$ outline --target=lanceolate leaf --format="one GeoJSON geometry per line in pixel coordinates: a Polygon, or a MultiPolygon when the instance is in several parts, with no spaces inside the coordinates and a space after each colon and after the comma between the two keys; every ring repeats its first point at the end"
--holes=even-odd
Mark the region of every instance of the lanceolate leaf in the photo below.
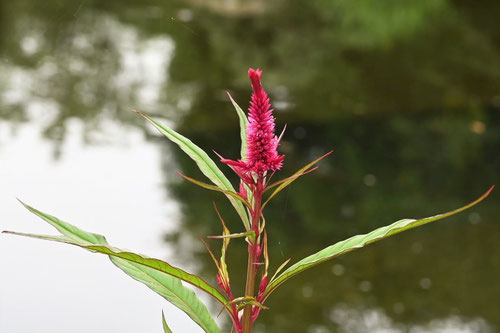
{"type": "MultiPolygon", "coordinates": [[[[206,292],[217,300],[223,304],[225,304],[226,300],[222,294],[216,289],[199,277],[186,272],[167,263],[158,259],[148,258],[131,252],[123,251],[108,246],[100,245],[88,245],[83,247],[90,250],[120,258],[146,266],[156,270],[170,275],[193,285],[206,292]]],[[[75,245],[80,246],[79,244],[69,243],[75,245]]]]}
{"type": "Polygon", "coordinates": [[[200,301],[192,290],[183,286],[180,280],[166,274],[144,266],[122,259],[114,257],[110,257],[111,261],[128,275],[140,282],[141,282],[171,303],[186,313],[206,332],[221,333],[204,304],[200,301]]]}
{"type": "MultiPolygon", "coordinates": [[[[299,170],[291,176],[287,178],[286,178],[284,182],[278,182],[279,184],[272,194],[267,199],[262,206],[263,209],[271,199],[282,190],[289,185],[294,181],[300,176],[307,172],[311,167],[317,163],[322,159],[331,154],[334,151],[331,151],[311,162],[299,170]]],[[[274,185],[272,186],[276,185],[278,184],[272,184],[274,185]]]]}
{"type": "Polygon", "coordinates": [[[280,265],[273,276],[270,281],[273,281],[275,278],[284,267],[288,264],[291,259],[290,257],[289,259],[288,259],[280,265]]]}
{"type": "MultiPolygon", "coordinates": [[[[246,131],[248,123],[248,119],[245,113],[235,101],[232,97],[228,91],[227,93],[238,115],[239,119],[240,130],[241,144],[241,159],[242,161],[246,160],[247,154],[246,155],[247,147],[247,133],[246,131]]],[[[247,188],[247,195],[249,199],[250,202],[252,198],[252,191],[247,188]]],[[[246,228],[247,230],[250,228],[246,228]]],[[[243,186],[246,187],[246,185],[243,186]]]]}
{"type": "Polygon", "coordinates": [[[240,128],[241,144],[241,160],[245,160],[246,156],[247,137],[246,130],[248,122],[248,121],[247,117],[243,111],[239,106],[234,100],[228,91],[227,94],[231,101],[238,115],[239,119],[240,128]]]}
{"type": "Polygon", "coordinates": [[[145,266],[172,276],[193,285],[206,292],[222,304],[226,304],[226,300],[224,297],[218,290],[211,286],[199,277],[195,276],[158,259],[150,258],[131,252],[121,250],[108,245],[96,244],[88,244],[70,239],[68,237],[52,236],[41,235],[21,233],[6,231],[6,233],[35,238],[60,242],[81,247],[91,251],[100,253],[119,258],[138,264],[145,266]]]}
{"type": "Polygon", "coordinates": [[[249,208],[251,208],[250,204],[241,196],[239,194],[232,191],[220,189],[219,187],[208,184],[189,177],[184,175],[180,173],[177,174],[190,182],[206,189],[208,189],[214,191],[221,192],[238,200],[244,204],[249,208]]]}
{"type": "Polygon", "coordinates": [[[267,185],[263,192],[264,193],[277,186],[286,182],[290,182],[306,174],[316,170],[319,167],[315,167],[313,168],[308,170],[302,173],[296,174],[293,175],[287,178],[279,180],[269,185],[267,185]]]}
{"type": "Polygon", "coordinates": [[[393,224],[379,228],[367,234],[355,236],[330,246],[310,256],[303,259],[291,266],[270,282],[264,294],[264,300],[280,285],[290,278],[298,274],[307,269],[346,253],[363,247],[367,245],[390,236],[401,232],[410,229],[453,215],[469,208],[480,202],[487,197],[494,187],[493,185],[487,192],[473,202],[465,206],[453,211],[417,220],[411,219],[404,219],[393,223],[393,224]]]}
{"type": "Polygon", "coordinates": [[[229,230],[226,225],[214,201],[214,207],[223,227],[223,235],[221,253],[220,263],[221,269],[221,273],[224,277],[229,285],[230,285],[230,281],[226,260],[226,254],[231,238],[232,237],[226,237],[231,235],[229,230]]]}
{"type": "Polygon", "coordinates": [[[56,217],[44,213],[26,204],[18,199],[21,204],[32,213],[38,216],[44,220],[58,230],[58,231],[69,239],[81,242],[83,244],[87,243],[92,244],[107,244],[105,237],[101,235],[87,232],[82,230],[75,226],[60,220],[56,217]]]}
{"type": "Polygon", "coordinates": [[[252,240],[255,239],[255,231],[251,230],[250,231],[232,234],[223,235],[213,236],[207,236],[207,238],[214,239],[231,239],[244,237],[248,237],[252,240]]]}
{"type": "MultiPolygon", "coordinates": [[[[167,127],[159,123],[145,114],[139,111],[135,111],[147,120],[171,141],[178,145],[198,166],[201,172],[216,185],[223,190],[235,192],[234,188],[227,178],[220,170],[210,157],[200,148],[187,138],[167,127]]],[[[226,195],[232,204],[245,225],[246,229],[250,228],[249,220],[245,210],[243,204],[230,195],[226,194],[226,195]]]]}
{"type": "Polygon", "coordinates": [[[168,326],[166,322],[165,317],[163,311],[162,312],[162,321],[164,332],[165,333],[173,333],[169,327],[168,326]]]}
{"type": "Polygon", "coordinates": [[[160,260],[146,257],[109,246],[104,237],[100,235],[87,232],[80,229],[55,217],[41,212],[23,203],[26,208],[56,228],[63,236],[48,236],[18,233],[3,231],[7,233],[60,242],[75,245],[93,251],[109,255],[113,263],[131,277],[145,284],[154,291],[185,312],[201,327],[207,332],[219,333],[220,331],[204,304],[199,300],[192,290],[183,286],[180,280],[183,280],[194,285],[207,292],[222,304],[226,305],[227,301],[222,294],[199,277],[187,273],[160,260]]]}

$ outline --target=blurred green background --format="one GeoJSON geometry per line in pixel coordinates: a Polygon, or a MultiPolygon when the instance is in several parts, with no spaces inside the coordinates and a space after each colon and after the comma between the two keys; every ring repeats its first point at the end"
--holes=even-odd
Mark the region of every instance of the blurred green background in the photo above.
{"type": "MultiPolygon", "coordinates": [[[[247,75],[249,66],[263,69],[263,83],[271,98],[279,130],[288,125],[279,151],[286,155],[285,166],[275,177],[285,177],[316,157],[334,148],[334,154],[321,162],[319,170],[300,179],[273,201],[266,211],[272,270],[289,257],[293,262],[339,240],[383,226],[401,218],[420,218],[456,208],[479,196],[500,179],[500,1],[427,0],[415,1],[288,0],[268,1],[219,0],[67,1],[1,0],[0,5],[0,120],[13,128],[36,122],[40,135],[52,144],[52,159],[61,159],[70,121],[81,124],[86,145],[113,146],[104,139],[109,123],[128,129],[140,129],[162,154],[163,190],[182,207],[179,228],[163,237],[187,265],[213,283],[216,272],[197,236],[221,232],[211,204],[215,199],[234,233],[242,227],[222,196],[204,191],[176,178],[175,170],[202,180],[193,162],[147,126],[131,109],[142,110],[173,126],[207,151],[215,150],[229,159],[238,157],[239,133],[237,117],[225,94],[227,89],[245,110],[251,93],[247,75]]],[[[262,312],[258,332],[446,332],[456,332],[494,332],[500,330],[500,212],[496,190],[484,203],[458,216],[395,237],[327,263],[291,280],[268,299],[270,310],[262,312]]],[[[243,292],[246,245],[233,240],[229,260],[235,293],[243,292]]]]}

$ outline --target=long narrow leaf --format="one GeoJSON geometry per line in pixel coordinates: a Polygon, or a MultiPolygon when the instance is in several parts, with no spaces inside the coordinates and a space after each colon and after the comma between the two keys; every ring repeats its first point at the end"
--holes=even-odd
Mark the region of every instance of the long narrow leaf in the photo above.
{"type": "Polygon", "coordinates": [[[318,169],[318,167],[314,167],[314,168],[308,170],[302,173],[296,174],[293,175],[284,179],[282,179],[271,184],[266,186],[266,187],[263,192],[264,193],[277,186],[281,184],[286,182],[295,180],[295,179],[318,169]]]}
{"type": "Polygon", "coordinates": [[[226,237],[231,235],[229,230],[226,225],[214,201],[214,208],[222,225],[223,229],[222,233],[225,238],[222,239],[222,243],[220,263],[221,269],[221,274],[224,278],[229,286],[230,286],[230,281],[226,260],[226,253],[231,239],[232,238],[228,237],[226,237]]]}
{"type": "MultiPolygon", "coordinates": [[[[181,280],[172,276],[147,266],[116,257],[109,256],[112,262],[119,268],[132,278],[143,283],[158,294],[183,311],[190,317],[207,333],[220,333],[220,331],[204,304],[200,301],[192,290],[183,286],[181,280]]],[[[4,233],[34,238],[59,242],[67,243],[86,248],[85,243],[72,240],[65,236],[49,236],[29,234],[4,231],[4,233]]]]}
{"type": "Polygon", "coordinates": [[[62,234],[70,239],[84,243],[95,244],[107,244],[107,241],[104,236],[84,231],[75,226],[60,220],[58,218],[42,212],[26,204],[18,199],[21,204],[32,213],[36,215],[44,220],[56,229],[62,234]]]}
{"type": "Polygon", "coordinates": [[[247,117],[243,111],[239,106],[234,100],[228,91],[227,94],[231,101],[238,115],[239,119],[240,128],[241,146],[241,160],[245,160],[246,159],[247,139],[246,129],[247,127],[248,121],[247,117]]]}
{"type": "MultiPolygon", "coordinates": [[[[207,154],[190,140],[166,126],[161,124],[142,112],[133,110],[147,120],[171,141],[179,146],[197,165],[202,173],[216,185],[220,188],[224,190],[235,192],[234,188],[227,178],[207,154]]],[[[250,227],[249,219],[243,204],[230,195],[226,194],[226,195],[242,220],[246,228],[249,229],[250,227]]]]}
{"type": "Polygon", "coordinates": [[[245,237],[249,237],[250,239],[254,239],[255,237],[255,231],[251,230],[250,231],[232,234],[223,235],[215,236],[207,236],[207,238],[214,239],[231,239],[245,237]]]}
{"type": "Polygon", "coordinates": [[[162,310],[162,322],[164,333],[173,333],[169,327],[168,326],[165,319],[164,313],[162,310]]]}
{"type": "Polygon", "coordinates": [[[183,311],[187,314],[206,332],[220,333],[219,329],[203,303],[198,298],[192,290],[182,285],[180,280],[164,273],[155,270],[126,260],[114,257],[110,257],[111,261],[119,268],[132,278],[143,283],[152,290],[183,311]]]}
{"type": "Polygon", "coordinates": [[[72,244],[96,252],[108,254],[113,263],[131,277],[141,282],[190,316],[205,332],[214,333],[219,333],[220,331],[204,304],[200,301],[192,290],[182,285],[181,280],[184,274],[196,284],[201,283],[202,288],[207,288],[209,293],[215,290],[215,294],[210,294],[223,304],[227,302],[223,295],[200,279],[192,275],[159,260],[147,258],[136,254],[120,250],[109,246],[104,237],[100,235],[87,232],[80,229],[55,217],[41,212],[23,203],[29,211],[40,217],[60,231],[63,236],[48,236],[19,233],[4,231],[6,233],[72,244]]]}
{"type": "Polygon", "coordinates": [[[367,245],[395,234],[456,214],[473,206],[480,202],[488,196],[495,186],[492,186],[487,192],[477,199],[467,205],[455,210],[442,214],[417,220],[413,219],[404,219],[393,223],[393,224],[379,228],[367,234],[357,235],[343,241],[341,241],[301,260],[288,268],[275,279],[270,282],[264,294],[265,300],[276,288],[287,280],[309,268],[313,267],[321,263],[346,253],[363,247],[367,245]]]}
{"type": "Polygon", "coordinates": [[[148,267],[163,273],[170,275],[188,283],[204,291],[213,297],[218,301],[223,304],[227,302],[223,295],[216,289],[199,277],[192,274],[188,273],[161,260],[153,258],[149,258],[135,253],[118,249],[108,245],[98,244],[86,244],[80,241],[76,241],[66,237],[40,235],[5,231],[5,233],[59,242],[77,246],[95,252],[100,253],[119,258],[148,267]]]}
{"type": "Polygon", "coordinates": [[[204,239],[200,237],[200,239],[204,245],[207,251],[210,255],[214,263],[217,268],[217,269],[220,273],[220,266],[218,261],[210,248],[208,244],[204,239]]]}
{"type": "Polygon", "coordinates": [[[331,151],[311,162],[302,168],[300,169],[291,176],[286,179],[286,181],[282,182],[267,199],[262,206],[262,208],[264,208],[272,198],[282,190],[289,185],[294,181],[302,174],[303,174],[308,170],[315,164],[317,163],[324,158],[332,153],[334,151],[331,151]]]}
{"type": "Polygon", "coordinates": [[[178,175],[192,183],[204,188],[207,189],[214,191],[221,192],[238,200],[244,204],[249,208],[251,208],[250,204],[240,195],[238,193],[228,190],[224,190],[216,186],[211,185],[197,180],[177,172],[178,175]]]}
{"type": "Polygon", "coordinates": [[[292,258],[288,258],[287,260],[280,265],[277,269],[275,273],[272,277],[270,281],[272,282],[282,269],[288,264],[291,259],[292,258]]]}

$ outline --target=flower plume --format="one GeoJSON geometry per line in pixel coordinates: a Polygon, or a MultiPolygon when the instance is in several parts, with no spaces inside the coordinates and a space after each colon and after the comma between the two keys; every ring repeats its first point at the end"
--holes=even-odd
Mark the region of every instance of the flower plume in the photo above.
{"type": "Polygon", "coordinates": [[[235,161],[223,159],[224,163],[234,166],[239,172],[244,173],[254,172],[261,177],[268,171],[274,171],[278,170],[282,167],[284,156],[278,154],[277,149],[279,141],[275,134],[275,123],[271,108],[270,99],[262,86],[261,81],[262,70],[258,69],[254,69],[250,68],[248,72],[253,91],[250,104],[248,116],[247,135],[247,155],[244,161],[235,161]]]}

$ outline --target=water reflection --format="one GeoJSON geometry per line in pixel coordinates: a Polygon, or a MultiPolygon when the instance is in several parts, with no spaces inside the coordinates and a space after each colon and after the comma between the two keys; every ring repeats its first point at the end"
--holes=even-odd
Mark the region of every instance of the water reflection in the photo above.
{"type": "Polygon", "coordinates": [[[130,109],[140,106],[145,109],[162,109],[164,105],[163,87],[168,79],[166,71],[172,57],[173,47],[172,40],[166,36],[153,36],[146,38],[140,35],[135,27],[121,22],[109,14],[84,10],[78,12],[78,19],[68,22],[68,26],[61,30],[54,36],[49,34],[54,22],[41,20],[33,14],[19,18],[12,34],[20,40],[18,45],[6,48],[6,52],[15,52],[15,58],[6,57],[0,65],[3,74],[1,84],[3,88],[0,97],[4,116],[13,120],[30,120],[35,116],[43,115],[44,119],[43,135],[58,143],[57,147],[64,142],[67,131],[67,122],[75,118],[83,120],[86,127],[85,139],[90,142],[94,138],[89,134],[97,132],[104,126],[103,121],[111,119],[116,122],[122,122],[126,125],[138,123],[137,118],[130,109]]]}
{"type": "MultiPolygon", "coordinates": [[[[145,141],[140,131],[121,128],[108,124],[106,134],[121,143],[90,147],[81,141],[84,128],[80,122],[68,121],[68,134],[62,147],[62,156],[55,164],[51,156],[52,145],[40,139],[39,126],[34,120],[28,124],[20,126],[12,137],[5,122],[0,122],[0,161],[0,196],[3,217],[0,229],[15,230],[45,234],[54,234],[54,230],[24,210],[16,200],[16,196],[31,204],[53,213],[59,217],[84,229],[107,235],[111,243],[160,258],[173,256],[176,250],[164,245],[161,234],[176,230],[180,221],[179,205],[165,193],[161,185],[160,153],[156,146],[145,141]]],[[[104,257],[68,247],[39,241],[2,236],[0,244],[2,275],[0,289],[0,331],[13,333],[39,330],[43,332],[87,332],[91,331],[120,332],[161,331],[160,310],[165,309],[179,331],[196,332],[197,328],[181,311],[165,303],[162,299],[120,272],[104,257]]]]}
{"type": "MultiPolygon", "coordinates": [[[[482,319],[474,319],[469,321],[465,321],[457,316],[451,316],[447,318],[433,320],[425,325],[414,325],[406,326],[401,324],[397,324],[381,310],[375,309],[362,310],[358,309],[352,309],[341,305],[331,311],[330,315],[332,321],[336,322],[339,326],[338,332],[361,333],[366,332],[395,333],[399,332],[420,333],[434,333],[455,332],[460,333],[487,332],[493,332],[492,328],[482,319]]],[[[327,328],[317,326],[313,327],[307,331],[316,333],[329,332],[327,328]]]]}
{"type": "MultiPolygon", "coordinates": [[[[315,2],[304,0],[269,2],[188,1],[106,2],[85,1],[78,3],[48,1],[41,3],[24,0],[16,2],[0,1],[0,120],[1,175],[4,181],[17,172],[15,165],[33,164],[16,158],[19,151],[29,151],[45,161],[38,172],[23,169],[23,173],[32,175],[29,184],[10,183],[9,197],[35,192],[32,200],[70,219],[85,203],[106,202],[112,196],[116,210],[106,205],[94,209],[102,216],[119,210],[139,214],[117,244],[136,249],[149,243],[137,242],[136,220],[151,220],[156,227],[149,233],[164,235],[183,266],[213,280],[215,273],[196,237],[221,231],[210,202],[216,200],[234,233],[241,227],[223,198],[175,179],[174,170],[202,179],[193,163],[143,124],[130,110],[137,107],[171,123],[207,151],[214,149],[228,157],[236,157],[239,152],[237,119],[223,91],[228,88],[243,107],[250,96],[245,70],[252,65],[265,69],[265,84],[277,109],[278,127],[289,124],[280,150],[287,155],[283,177],[333,147],[336,154],[322,163],[319,170],[296,183],[270,205],[267,214],[273,268],[291,256],[294,261],[336,241],[404,217],[425,216],[456,207],[468,201],[499,180],[500,161],[499,142],[500,31],[496,22],[499,4],[492,1],[480,9],[465,2],[428,1],[410,2],[331,1],[315,2]],[[95,184],[104,186],[112,180],[102,176],[101,163],[120,171],[130,164],[141,170],[118,179],[115,191],[99,199],[91,188],[71,205],[64,200],[70,193],[77,196],[79,186],[95,184]],[[78,170],[70,188],[39,181],[53,170],[52,183],[65,178],[56,174],[78,170]],[[140,188],[144,181],[152,185],[141,194],[121,199],[124,189],[140,188]],[[21,122],[30,128],[31,139],[14,151],[7,148],[25,136],[21,122]],[[170,202],[158,193],[174,198],[178,207],[167,214],[154,210],[170,202]],[[144,211],[135,206],[150,195],[157,197],[144,211]],[[48,162],[47,138],[60,164],[48,162]],[[175,214],[179,229],[167,228],[168,214],[175,214]],[[67,143],[80,138],[86,147],[67,143]],[[84,155],[97,149],[101,154],[84,155]]],[[[500,271],[498,212],[495,195],[475,210],[438,225],[430,226],[347,256],[294,279],[270,298],[271,313],[263,312],[260,332],[323,332],[362,331],[367,328],[391,331],[450,331],[478,332],[499,329],[498,306],[500,291],[495,279],[500,271]]],[[[232,279],[236,290],[242,290],[245,246],[232,241],[232,279]]],[[[93,230],[118,238],[113,222],[100,222],[93,230]]],[[[169,250],[162,247],[143,251],[170,259],[169,250]]],[[[25,313],[20,302],[14,312],[3,303],[2,313],[25,313]]],[[[11,212],[13,222],[26,216],[11,212]]],[[[21,240],[13,240],[10,244],[26,244],[21,240]]],[[[69,251],[58,247],[54,253],[69,251]]]]}

